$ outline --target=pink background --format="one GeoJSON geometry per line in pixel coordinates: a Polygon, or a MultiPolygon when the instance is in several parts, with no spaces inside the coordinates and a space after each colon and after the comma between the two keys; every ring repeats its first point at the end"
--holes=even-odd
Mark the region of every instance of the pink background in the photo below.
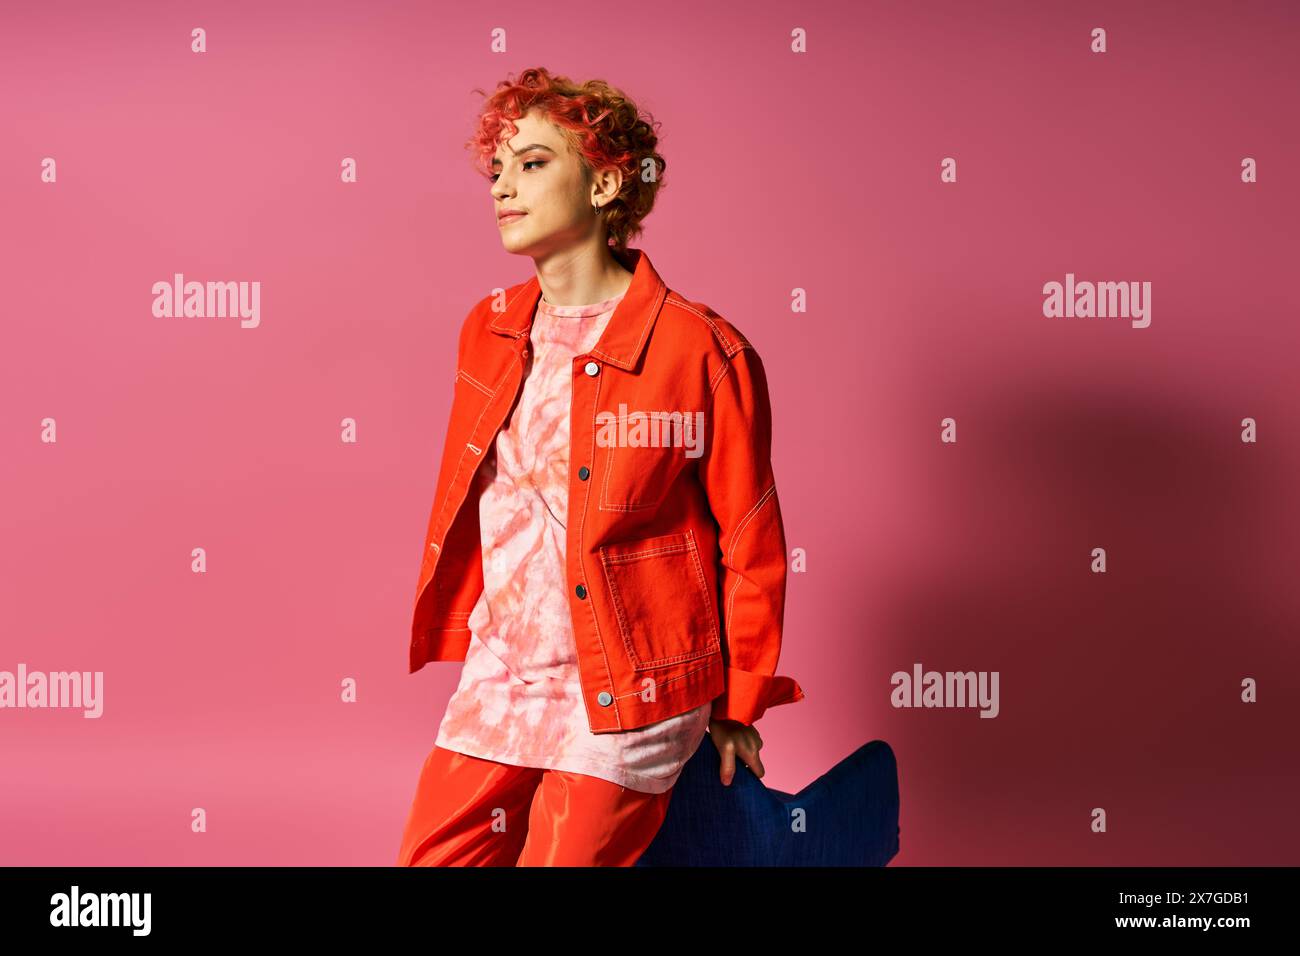
{"type": "Polygon", "coordinates": [[[532,262],[502,252],[485,190],[464,149],[481,89],[528,65],[615,82],[662,121],[665,187],[640,242],[668,284],[735,322],[764,356],[774,397],[775,467],[790,546],[807,549],[808,572],[791,575],[782,668],[808,695],[761,720],[768,785],[796,791],[869,739],[888,740],[900,760],[902,849],[894,864],[1280,864],[1297,862],[1300,464],[1296,258],[1298,13],[1292,3],[671,3],[567,18],[557,6],[312,3],[39,3],[7,11],[0,35],[0,190],[5,342],[0,352],[3,568],[0,669],[105,671],[105,716],[91,721],[70,710],[0,710],[0,864],[392,864],[416,780],[460,666],[441,663],[407,675],[409,619],[452,385],[456,331],[473,301],[532,274],[532,262]],[[889,675],[918,661],[928,669],[1000,671],[1001,714],[891,708],[889,675]],[[152,284],[179,271],[191,279],[262,282],[262,324],[151,316],[152,284]],[[1042,317],[1042,285],[1065,277],[1152,282],[1153,324],[1042,317]],[[1108,29],[1109,53],[1089,52],[1092,27],[1108,29]],[[1093,547],[1108,549],[1108,574],[1088,571],[1093,547]],[[808,30],[808,54],[789,52],[791,28],[808,30]],[[1091,808],[1107,808],[1109,832],[1089,832],[1091,808]],[[359,183],[340,183],[342,158],[358,159],[359,183]],[[1259,421],[1258,445],[1238,440],[1245,416],[1259,421]],[[1244,676],[1259,680],[1259,703],[1239,701],[1244,676]],[[208,574],[190,572],[191,548],[207,548],[208,574]],[[944,417],[958,419],[958,444],[938,441],[944,417]],[[207,28],[208,53],[189,52],[193,26],[207,28]],[[38,441],[45,416],[58,419],[58,444],[38,441]],[[507,29],[509,53],[489,52],[492,28],[507,29]],[[1259,183],[1239,181],[1244,156],[1259,161],[1259,183]],[[339,441],[342,418],[358,420],[358,444],[339,441]],[[207,833],[190,832],[191,808],[207,809],[207,833]],[[807,289],[809,312],[790,313],[793,288],[807,289]],[[58,183],[39,181],[45,156],[58,160],[58,183]],[[958,160],[958,183],[938,180],[946,156],[958,160]],[[358,680],[358,703],[339,701],[344,678],[358,680]]]}

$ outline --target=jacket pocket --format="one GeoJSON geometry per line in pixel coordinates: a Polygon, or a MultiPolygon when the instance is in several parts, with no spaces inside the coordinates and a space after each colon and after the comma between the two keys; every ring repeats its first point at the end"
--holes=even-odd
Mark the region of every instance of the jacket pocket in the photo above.
{"type": "MultiPolygon", "coordinates": [[[[656,507],[662,502],[681,471],[699,459],[702,429],[692,415],[680,414],[677,422],[639,426],[643,430],[638,439],[653,435],[662,444],[621,444],[616,441],[598,450],[603,466],[604,477],[601,482],[600,510],[635,511],[656,507]]],[[[606,427],[606,437],[612,437],[616,429],[627,429],[630,435],[638,426],[625,417],[606,427]]]]}
{"type": "Polygon", "coordinates": [[[599,551],[610,597],[628,657],[636,670],[680,663],[720,652],[719,627],[693,530],[599,547],[599,551]]]}

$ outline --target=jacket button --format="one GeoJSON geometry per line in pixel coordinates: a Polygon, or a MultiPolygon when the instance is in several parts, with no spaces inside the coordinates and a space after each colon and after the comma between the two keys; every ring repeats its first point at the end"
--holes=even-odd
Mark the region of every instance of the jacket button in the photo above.
{"type": "Polygon", "coordinates": [[[597,701],[602,706],[609,706],[612,702],[612,698],[611,694],[605,691],[603,691],[598,694],[597,701]]]}
{"type": "Polygon", "coordinates": [[[588,361],[584,368],[585,373],[590,376],[594,376],[598,374],[599,370],[599,367],[597,363],[593,361],[588,361]]]}
{"type": "Polygon", "coordinates": [[[578,472],[578,475],[581,480],[585,480],[589,477],[590,473],[589,469],[585,466],[581,466],[578,472]]]}
{"type": "Polygon", "coordinates": [[[578,584],[575,590],[578,597],[585,599],[587,594],[587,590],[583,584],[578,584]]]}

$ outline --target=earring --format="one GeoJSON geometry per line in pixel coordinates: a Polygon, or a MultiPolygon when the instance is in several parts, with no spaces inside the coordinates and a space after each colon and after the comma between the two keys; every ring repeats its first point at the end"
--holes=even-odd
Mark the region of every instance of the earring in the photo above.
{"type": "Polygon", "coordinates": [[[593,201],[593,209],[597,215],[601,212],[601,208],[598,204],[593,201]]]}

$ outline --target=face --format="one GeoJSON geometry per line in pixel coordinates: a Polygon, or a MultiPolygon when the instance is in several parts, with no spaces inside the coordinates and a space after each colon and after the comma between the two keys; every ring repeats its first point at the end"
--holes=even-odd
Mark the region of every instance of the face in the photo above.
{"type": "MultiPolygon", "coordinates": [[[[496,220],[504,247],[508,252],[536,257],[571,246],[597,235],[603,236],[603,225],[591,209],[596,183],[581,159],[556,127],[536,109],[514,122],[519,131],[505,143],[499,144],[492,162],[491,192],[494,199],[494,217],[508,210],[519,210],[522,214],[496,220]]],[[[595,200],[604,203],[612,198],[615,190],[595,200]]]]}

